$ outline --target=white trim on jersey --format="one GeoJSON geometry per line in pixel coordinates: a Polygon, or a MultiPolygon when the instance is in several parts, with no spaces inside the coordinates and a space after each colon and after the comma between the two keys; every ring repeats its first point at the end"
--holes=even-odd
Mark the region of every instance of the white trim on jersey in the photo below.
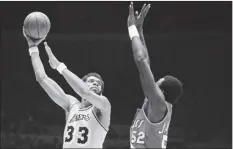
{"type": "Polygon", "coordinates": [[[108,132],[108,129],[106,129],[98,118],[93,110],[92,111],[92,112],[94,116],[97,121],[102,127],[104,130],[108,132]]]}
{"type": "Polygon", "coordinates": [[[69,113],[75,104],[79,104],[81,102],[77,102],[73,104],[72,104],[69,110],[69,113]]]}
{"type": "Polygon", "coordinates": [[[89,109],[94,106],[92,105],[89,106],[85,108],[84,108],[80,109],[82,108],[78,109],[78,111],[84,111],[89,109]]]}

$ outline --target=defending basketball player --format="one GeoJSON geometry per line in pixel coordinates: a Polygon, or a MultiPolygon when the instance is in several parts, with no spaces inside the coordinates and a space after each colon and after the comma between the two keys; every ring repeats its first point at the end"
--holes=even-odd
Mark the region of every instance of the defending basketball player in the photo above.
{"type": "Polygon", "coordinates": [[[166,148],[167,142],[168,131],[172,113],[172,105],[176,103],[181,95],[183,91],[182,84],[178,79],[172,76],[166,76],[160,79],[156,83],[153,74],[150,68],[150,62],[148,53],[143,34],[143,22],[150,8],[150,4],[148,5],[144,4],[139,15],[138,12],[134,12],[133,3],[131,3],[129,7],[128,27],[129,33],[130,38],[132,42],[132,49],[135,62],[139,72],[140,77],[140,81],[144,92],[145,98],[142,108],[137,110],[132,125],[130,129],[130,142],[131,148],[166,148]]]}
{"type": "Polygon", "coordinates": [[[59,85],[55,81],[48,77],[45,71],[39,55],[39,51],[37,46],[43,41],[45,37],[43,39],[33,40],[25,34],[25,31],[23,31],[24,35],[28,42],[29,47],[29,51],[31,58],[33,68],[35,73],[36,79],[51,99],[57,104],[65,110],[66,116],[66,125],[64,131],[63,148],[102,148],[103,143],[105,139],[110,123],[111,107],[110,103],[106,97],[102,95],[104,87],[104,83],[101,77],[96,73],[90,73],[85,76],[81,79],[70,71],[63,63],[59,62],[53,54],[51,50],[45,42],[45,48],[48,55],[50,64],[53,69],[57,69],[64,77],[78,95],[83,98],[80,102],[74,97],[65,93],[59,85]]]}

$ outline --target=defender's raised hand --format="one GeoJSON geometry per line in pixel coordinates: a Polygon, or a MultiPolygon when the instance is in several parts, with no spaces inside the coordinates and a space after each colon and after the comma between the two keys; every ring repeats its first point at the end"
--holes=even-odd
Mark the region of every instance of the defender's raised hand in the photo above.
{"type": "Polygon", "coordinates": [[[131,25],[135,25],[135,21],[136,19],[134,13],[133,2],[131,2],[131,4],[129,6],[129,14],[127,23],[128,27],[133,26],[131,25]]]}
{"type": "Polygon", "coordinates": [[[137,10],[135,13],[135,24],[137,28],[138,30],[139,28],[139,30],[143,28],[143,25],[144,19],[146,16],[151,6],[151,4],[144,4],[141,10],[140,14],[139,15],[137,10]]]}

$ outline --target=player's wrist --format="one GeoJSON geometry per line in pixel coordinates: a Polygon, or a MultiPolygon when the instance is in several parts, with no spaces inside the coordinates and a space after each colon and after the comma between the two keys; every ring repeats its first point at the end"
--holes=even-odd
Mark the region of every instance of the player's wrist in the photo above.
{"type": "Polygon", "coordinates": [[[132,41],[133,36],[134,37],[140,37],[139,34],[139,33],[136,26],[134,25],[132,25],[128,27],[129,36],[132,41]]]}
{"type": "Polygon", "coordinates": [[[62,73],[66,68],[67,70],[67,66],[63,63],[59,63],[56,69],[61,75],[62,73]]]}
{"type": "Polygon", "coordinates": [[[136,28],[138,29],[139,34],[143,34],[143,28],[141,27],[136,28]]]}
{"type": "Polygon", "coordinates": [[[31,57],[32,53],[39,53],[39,50],[37,46],[33,46],[29,47],[28,51],[29,49],[29,54],[31,57]]]}

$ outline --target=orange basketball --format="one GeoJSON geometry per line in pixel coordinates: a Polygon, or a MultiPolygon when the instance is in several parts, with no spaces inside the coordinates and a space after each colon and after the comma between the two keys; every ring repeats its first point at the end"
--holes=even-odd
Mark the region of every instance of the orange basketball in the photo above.
{"type": "Polygon", "coordinates": [[[49,18],[43,13],[41,12],[33,12],[28,15],[27,16],[24,21],[24,29],[26,34],[31,37],[35,39],[39,39],[45,37],[48,33],[50,29],[51,26],[49,18]]]}

